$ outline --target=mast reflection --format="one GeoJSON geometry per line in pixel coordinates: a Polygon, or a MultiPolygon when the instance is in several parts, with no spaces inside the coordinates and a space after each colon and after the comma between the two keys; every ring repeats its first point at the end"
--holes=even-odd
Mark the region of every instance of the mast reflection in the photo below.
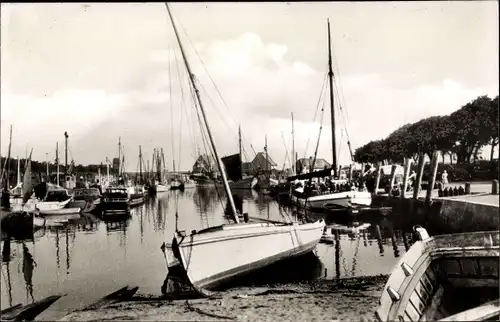
{"type": "Polygon", "coordinates": [[[38,266],[37,265],[29,251],[28,247],[23,243],[23,274],[26,284],[27,292],[30,296],[32,300],[32,304],[35,301],[33,293],[33,284],[32,280],[34,267],[38,266]]]}

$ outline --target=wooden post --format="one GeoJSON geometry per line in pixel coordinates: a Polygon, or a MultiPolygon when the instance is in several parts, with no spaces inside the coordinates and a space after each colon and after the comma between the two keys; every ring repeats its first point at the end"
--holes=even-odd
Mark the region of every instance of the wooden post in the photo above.
{"type": "Polygon", "coordinates": [[[406,197],[405,194],[407,188],[408,182],[408,178],[410,174],[411,165],[412,163],[412,159],[410,158],[405,158],[405,165],[404,174],[403,185],[401,194],[401,198],[403,199],[406,197]]]}
{"type": "Polygon", "coordinates": [[[425,165],[425,155],[426,154],[422,153],[419,156],[418,161],[417,178],[416,176],[415,182],[416,182],[413,195],[413,199],[418,199],[418,196],[420,192],[423,173],[425,165]]]}
{"type": "Polygon", "coordinates": [[[439,155],[438,151],[434,151],[431,162],[431,173],[430,171],[431,177],[429,182],[429,186],[427,188],[427,192],[425,202],[430,203],[432,199],[432,193],[436,180],[438,165],[438,161],[439,155]]]}
{"type": "Polygon", "coordinates": [[[393,187],[395,180],[396,173],[397,167],[397,165],[395,164],[393,164],[391,170],[391,175],[389,191],[389,198],[392,194],[393,187]]]}
{"type": "Polygon", "coordinates": [[[375,184],[373,195],[377,195],[377,192],[379,187],[381,176],[382,163],[380,162],[378,162],[377,165],[377,174],[375,184]]]}

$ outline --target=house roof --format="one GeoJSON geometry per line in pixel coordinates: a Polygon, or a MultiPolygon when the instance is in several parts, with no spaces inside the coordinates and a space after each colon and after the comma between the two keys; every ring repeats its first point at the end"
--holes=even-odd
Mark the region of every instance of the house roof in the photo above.
{"type": "MultiPolygon", "coordinates": [[[[319,158],[315,160],[314,168],[320,168],[322,169],[326,167],[331,167],[331,164],[326,161],[325,159],[319,158]]],[[[303,166],[305,167],[309,167],[310,163],[310,160],[307,158],[302,158],[296,161],[299,163],[303,166]]]]}
{"type": "MultiPolygon", "coordinates": [[[[266,162],[266,157],[264,152],[260,152],[259,151],[252,162],[255,165],[260,165],[261,167],[261,168],[265,166],[266,162]]],[[[268,153],[268,159],[269,165],[270,167],[277,166],[277,165],[271,158],[268,153]]]]}

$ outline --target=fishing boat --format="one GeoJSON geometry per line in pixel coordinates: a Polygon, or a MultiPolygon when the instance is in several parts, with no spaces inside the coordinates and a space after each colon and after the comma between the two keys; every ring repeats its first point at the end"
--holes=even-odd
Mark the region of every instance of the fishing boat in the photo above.
{"type": "Polygon", "coordinates": [[[166,192],[170,191],[170,187],[171,188],[169,184],[160,184],[157,180],[155,183],[156,188],[156,192],[166,192]]]}
{"type": "MultiPolygon", "coordinates": [[[[291,188],[290,195],[291,200],[298,205],[307,209],[316,210],[322,210],[325,206],[330,208],[335,207],[345,209],[362,206],[370,206],[372,201],[371,197],[371,193],[362,187],[358,189],[350,185],[338,185],[333,181],[330,190],[322,192],[315,190],[301,188],[297,189],[291,188]]],[[[287,178],[288,182],[304,180],[310,180],[309,183],[314,178],[329,177],[333,176],[333,179],[340,180],[340,173],[337,174],[338,170],[337,161],[336,134],[334,96],[332,58],[331,47],[330,24],[328,20],[328,53],[329,77],[330,105],[332,136],[332,146],[333,160],[331,169],[327,169],[320,171],[313,171],[316,160],[316,154],[310,165],[310,172],[303,174],[287,178]]],[[[304,181],[303,186],[309,184],[304,181]]]]}
{"type": "MultiPolygon", "coordinates": [[[[210,296],[213,288],[236,277],[279,261],[310,252],[316,247],[322,235],[325,224],[322,219],[312,223],[280,222],[273,221],[249,223],[250,216],[243,214],[244,223],[240,223],[240,217],[237,211],[225,171],[220,171],[224,187],[230,206],[234,224],[225,224],[187,233],[177,228],[172,241],[172,246],[175,257],[181,264],[183,270],[192,287],[201,295],[210,296]]],[[[189,78],[190,84],[194,90],[196,102],[195,106],[200,109],[205,129],[219,169],[223,169],[223,165],[217,151],[199,92],[195,80],[185,53],[168,3],[165,4],[170,18],[189,78]]]]}
{"type": "Polygon", "coordinates": [[[126,187],[123,186],[107,187],[103,195],[102,200],[102,204],[103,214],[126,213],[130,211],[130,197],[126,187]]]}
{"type": "Polygon", "coordinates": [[[184,183],[180,180],[176,178],[174,178],[170,183],[170,189],[173,190],[183,190],[184,188],[184,183]]]}
{"type": "Polygon", "coordinates": [[[128,188],[128,192],[130,197],[130,206],[136,206],[141,204],[144,203],[144,198],[145,190],[143,186],[136,185],[128,188]]]}
{"type": "Polygon", "coordinates": [[[87,207],[87,203],[89,202],[96,206],[100,205],[101,201],[101,194],[99,188],[82,188],[78,189],[73,190],[72,200],[69,205],[69,207],[78,207],[83,209],[87,207]]]}
{"type": "Polygon", "coordinates": [[[424,228],[417,226],[413,229],[419,238],[401,258],[396,265],[383,290],[375,316],[380,321],[473,321],[498,320],[500,313],[499,288],[499,249],[500,231],[475,232],[430,236],[424,228]]]}
{"type": "Polygon", "coordinates": [[[183,179],[184,189],[192,189],[196,187],[196,182],[188,177],[186,177],[183,179]]]}

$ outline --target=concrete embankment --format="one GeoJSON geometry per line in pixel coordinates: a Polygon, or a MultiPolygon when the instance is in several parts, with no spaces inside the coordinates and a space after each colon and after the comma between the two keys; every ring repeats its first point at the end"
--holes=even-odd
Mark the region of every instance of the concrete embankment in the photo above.
{"type": "Polygon", "coordinates": [[[386,195],[380,195],[373,198],[374,205],[379,206],[389,206],[393,207],[392,215],[394,223],[404,228],[411,228],[412,225],[419,224],[425,226],[433,234],[491,230],[496,230],[500,229],[500,223],[498,195],[494,195],[490,193],[485,192],[467,195],[450,197],[434,197],[430,203],[426,203],[423,198],[415,199],[410,198],[390,197],[386,195]]]}

